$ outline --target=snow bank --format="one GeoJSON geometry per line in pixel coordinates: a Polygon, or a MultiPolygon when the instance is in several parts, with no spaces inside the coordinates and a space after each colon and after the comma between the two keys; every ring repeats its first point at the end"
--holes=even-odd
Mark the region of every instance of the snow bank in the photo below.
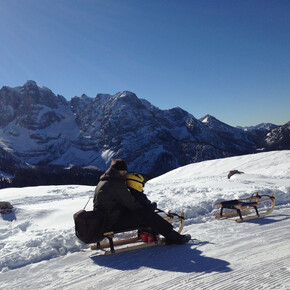
{"type": "Polygon", "coordinates": [[[289,180],[290,172],[290,151],[274,151],[276,152],[261,153],[202,162],[188,165],[174,170],[161,176],[151,180],[145,185],[145,191],[151,201],[158,201],[158,208],[163,208],[171,209],[178,212],[184,211],[187,219],[193,219],[196,221],[202,221],[213,216],[216,210],[215,203],[222,200],[227,200],[247,197],[252,194],[257,192],[269,195],[276,194],[276,205],[282,205],[290,202],[290,184],[289,180]],[[237,174],[228,179],[228,173],[232,170],[239,170],[244,174],[237,174]]]}
{"type": "Polygon", "coordinates": [[[0,198],[11,201],[15,209],[11,214],[3,214],[0,223],[0,250],[1,254],[0,267],[0,272],[24,266],[29,264],[51,259],[72,252],[78,251],[86,246],[75,238],[72,214],[85,206],[86,203],[93,193],[93,188],[88,186],[42,186],[38,187],[1,189],[0,193],[0,198]]]}
{"type": "MultiPolygon", "coordinates": [[[[186,223],[185,232],[189,231],[194,224],[194,236],[198,237],[202,233],[210,240],[216,238],[211,236],[211,231],[219,227],[223,234],[220,238],[221,244],[227,235],[223,228],[226,223],[219,223],[211,227],[213,216],[216,210],[215,204],[218,200],[242,197],[258,191],[262,194],[275,194],[277,201],[277,209],[290,205],[290,151],[279,151],[203,162],[182,167],[149,181],[144,188],[150,199],[158,202],[158,207],[164,210],[171,209],[176,212],[185,211],[186,223]],[[226,174],[234,168],[245,173],[236,175],[228,179],[226,174]]],[[[71,254],[82,251],[86,252],[88,247],[79,241],[75,236],[74,232],[73,213],[83,208],[94,192],[94,187],[72,185],[74,186],[47,186],[24,188],[12,188],[0,190],[0,200],[10,201],[15,209],[11,214],[2,215],[0,219],[0,272],[13,275],[12,269],[21,269],[30,264],[53,260],[52,258],[63,257],[71,257],[71,254]]],[[[86,210],[92,210],[92,198],[88,205],[86,210]]],[[[93,265],[91,275],[95,275],[95,265],[93,265]]],[[[123,265],[121,259],[118,265],[123,265]]],[[[84,281],[81,287],[86,285],[84,281]]],[[[37,286],[42,287],[40,282],[37,286]]],[[[169,261],[164,261],[165,265],[169,261]]],[[[231,231],[228,235],[232,235],[231,231]]]]}

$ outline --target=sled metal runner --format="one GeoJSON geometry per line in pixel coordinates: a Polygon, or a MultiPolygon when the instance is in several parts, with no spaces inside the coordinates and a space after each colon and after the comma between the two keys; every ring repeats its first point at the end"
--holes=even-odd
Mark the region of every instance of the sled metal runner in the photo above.
{"type": "Polygon", "coordinates": [[[242,222],[259,218],[263,217],[271,213],[274,209],[275,203],[275,199],[274,194],[270,195],[261,195],[258,193],[254,193],[250,198],[239,199],[221,202],[216,204],[221,207],[220,211],[220,215],[216,216],[215,219],[227,218],[235,216],[240,216],[235,222],[242,222]],[[272,202],[269,208],[266,212],[259,213],[258,208],[261,204],[265,202],[270,202],[268,201],[272,202]],[[243,216],[243,215],[253,209],[255,210],[256,215],[250,216],[243,216]],[[233,212],[223,213],[224,208],[234,210],[233,212]]]}
{"type": "MultiPolygon", "coordinates": [[[[107,242],[97,243],[90,246],[91,250],[100,250],[104,251],[104,255],[110,255],[123,252],[150,247],[166,243],[164,238],[157,239],[154,235],[154,242],[144,242],[140,239],[139,234],[140,229],[128,229],[123,231],[117,232],[112,232],[114,231],[104,233],[103,236],[109,240],[107,242]],[[138,234],[134,237],[114,241],[113,239],[117,233],[122,233],[126,232],[136,230],[138,234]],[[115,249],[115,246],[128,245],[130,244],[135,244],[130,246],[115,249]]],[[[184,222],[185,220],[184,215],[184,211],[179,215],[170,211],[165,215],[164,219],[171,223],[176,222],[181,222],[177,231],[178,231],[180,234],[184,226],[184,222]]],[[[165,213],[160,210],[157,211],[165,213]]]]}

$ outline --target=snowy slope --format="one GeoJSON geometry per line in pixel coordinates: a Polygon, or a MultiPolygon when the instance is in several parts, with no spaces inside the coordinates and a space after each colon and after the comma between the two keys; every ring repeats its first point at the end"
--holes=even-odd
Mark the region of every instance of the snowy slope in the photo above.
{"type": "MultiPolygon", "coordinates": [[[[187,218],[183,232],[192,234],[192,239],[188,245],[176,246],[162,246],[106,257],[93,252],[74,237],[72,214],[82,208],[93,194],[94,187],[84,186],[60,186],[1,189],[0,200],[10,201],[16,209],[11,215],[2,215],[0,222],[0,289],[83,289],[244,289],[290,289],[290,151],[278,151],[202,162],[182,167],[149,181],[144,188],[151,201],[158,201],[159,208],[172,209],[177,212],[184,210],[187,218]],[[216,221],[213,217],[218,210],[215,206],[215,201],[243,197],[258,191],[262,194],[275,194],[277,201],[274,212],[265,218],[238,224],[231,219],[216,221]],[[227,178],[228,171],[236,169],[245,173],[227,178]]],[[[91,199],[86,209],[93,209],[91,199]]]]}

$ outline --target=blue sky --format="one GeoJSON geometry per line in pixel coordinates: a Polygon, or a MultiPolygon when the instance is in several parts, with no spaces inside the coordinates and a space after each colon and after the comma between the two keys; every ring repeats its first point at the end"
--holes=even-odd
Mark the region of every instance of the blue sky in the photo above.
{"type": "Polygon", "coordinates": [[[180,107],[199,118],[209,114],[232,126],[240,126],[254,125],[264,122],[283,124],[290,121],[290,1],[286,0],[218,0],[214,1],[204,0],[179,1],[175,0],[52,0],[0,0],[0,87],[7,85],[13,87],[22,85],[28,80],[34,80],[39,85],[48,87],[56,94],[61,94],[69,100],[84,93],[93,98],[99,93],[114,94],[123,90],[133,91],[140,98],[146,99],[161,109],[180,107]]]}

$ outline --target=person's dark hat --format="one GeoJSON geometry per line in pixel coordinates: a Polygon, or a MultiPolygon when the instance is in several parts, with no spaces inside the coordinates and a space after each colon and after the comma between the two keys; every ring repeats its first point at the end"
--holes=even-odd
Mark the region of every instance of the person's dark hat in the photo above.
{"type": "Polygon", "coordinates": [[[115,169],[119,171],[127,171],[127,166],[126,162],[122,159],[116,159],[111,162],[111,166],[110,167],[115,169]]]}

